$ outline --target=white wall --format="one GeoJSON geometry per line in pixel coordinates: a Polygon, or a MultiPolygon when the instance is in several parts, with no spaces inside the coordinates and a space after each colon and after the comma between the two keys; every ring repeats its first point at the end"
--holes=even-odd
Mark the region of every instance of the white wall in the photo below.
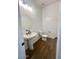
{"type": "Polygon", "coordinates": [[[59,5],[58,7],[59,2],[54,2],[56,3],[53,3],[49,5],[47,5],[47,6],[43,8],[43,31],[47,32],[49,32],[47,31],[52,32],[52,36],[50,37],[54,37],[52,38],[57,37],[58,24],[58,12],[59,8],[58,10],[59,5]]]}
{"type": "Polygon", "coordinates": [[[25,29],[26,29],[32,26],[32,22],[31,19],[28,19],[30,18],[24,15],[22,16],[21,17],[22,26],[23,34],[25,34],[25,29]]]}
{"type": "Polygon", "coordinates": [[[48,32],[48,31],[53,33],[49,35],[51,36],[49,37],[54,37],[52,38],[57,37],[58,23],[58,14],[59,8],[58,10],[59,5],[58,7],[59,3],[60,2],[56,2],[46,6],[46,7],[43,8],[34,1],[31,1],[30,6],[32,7],[33,11],[31,12],[28,11],[23,9],[21,6],[20,10],[21,8],[21,16],[22,20],[21,18],[22,22],[22,25],[23,33],[25,33],[25,29],[29,27],[32,27],[30,28],[32,32],[33,31],[37,32],[41,30],[43,30],[43,32],[48,32]]]}
{"type": "Polygon", "coordinates": [[[35,3],[37,2],[31,1],[30,5],[32,8],[33,9],[32,12],[28,12],[30,11],[24,9],[21,7],[20,6],[21,17],[22,25],[23,33],[25,33],[25,29],[29,28],[27,27],[32,27],[30,28],[32,32],[33,31],[37,32],[41,30],[42,28],[42,7],[37,4],[35,3]]]}

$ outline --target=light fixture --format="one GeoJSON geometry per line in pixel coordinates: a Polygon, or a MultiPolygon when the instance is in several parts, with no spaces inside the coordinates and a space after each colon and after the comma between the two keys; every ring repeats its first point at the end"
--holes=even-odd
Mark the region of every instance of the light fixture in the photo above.
{"type": "Polygon", "coordinates": [[[32,12],[32,7],[28,6],[27,4],[23,4],[21,0],[19,0],[19,5],[25,9],[31,12],[32,12]]]}

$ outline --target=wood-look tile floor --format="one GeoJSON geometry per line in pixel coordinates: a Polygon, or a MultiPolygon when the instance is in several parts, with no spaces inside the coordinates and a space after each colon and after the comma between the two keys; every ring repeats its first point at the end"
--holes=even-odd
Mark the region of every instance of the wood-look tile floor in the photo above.
{"type": "Polygon", "coordinates": [[[28,49],[29,50],[26,50],[27,53],[25,54],[29,54],[29,57],[25,58],[28,59],[56,59],[56,45],[57,39],[54,39],[48,38],[46,42],[41,39],[38,40],[34,45],[34,50],[32,51],[28,49]]]}

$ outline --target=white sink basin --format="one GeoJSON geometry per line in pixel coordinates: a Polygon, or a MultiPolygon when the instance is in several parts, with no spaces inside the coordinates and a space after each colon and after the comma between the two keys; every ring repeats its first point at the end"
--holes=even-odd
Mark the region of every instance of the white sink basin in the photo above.
{"type": "Polygon", "coordinates": [[[38,34],[34,32],[30,33],[32,34],[24,35],[25,40],[26,39],[30,39],[36,36],[38,34]]]}

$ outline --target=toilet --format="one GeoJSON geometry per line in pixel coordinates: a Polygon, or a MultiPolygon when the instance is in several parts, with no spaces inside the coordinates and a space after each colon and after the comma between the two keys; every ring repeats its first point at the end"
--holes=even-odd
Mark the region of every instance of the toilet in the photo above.
{"type": "Polygon", "coordinates": [[[42,39],[43,41],[47,41],[47,39],[48,35],[42,34],[42,39]]]}

